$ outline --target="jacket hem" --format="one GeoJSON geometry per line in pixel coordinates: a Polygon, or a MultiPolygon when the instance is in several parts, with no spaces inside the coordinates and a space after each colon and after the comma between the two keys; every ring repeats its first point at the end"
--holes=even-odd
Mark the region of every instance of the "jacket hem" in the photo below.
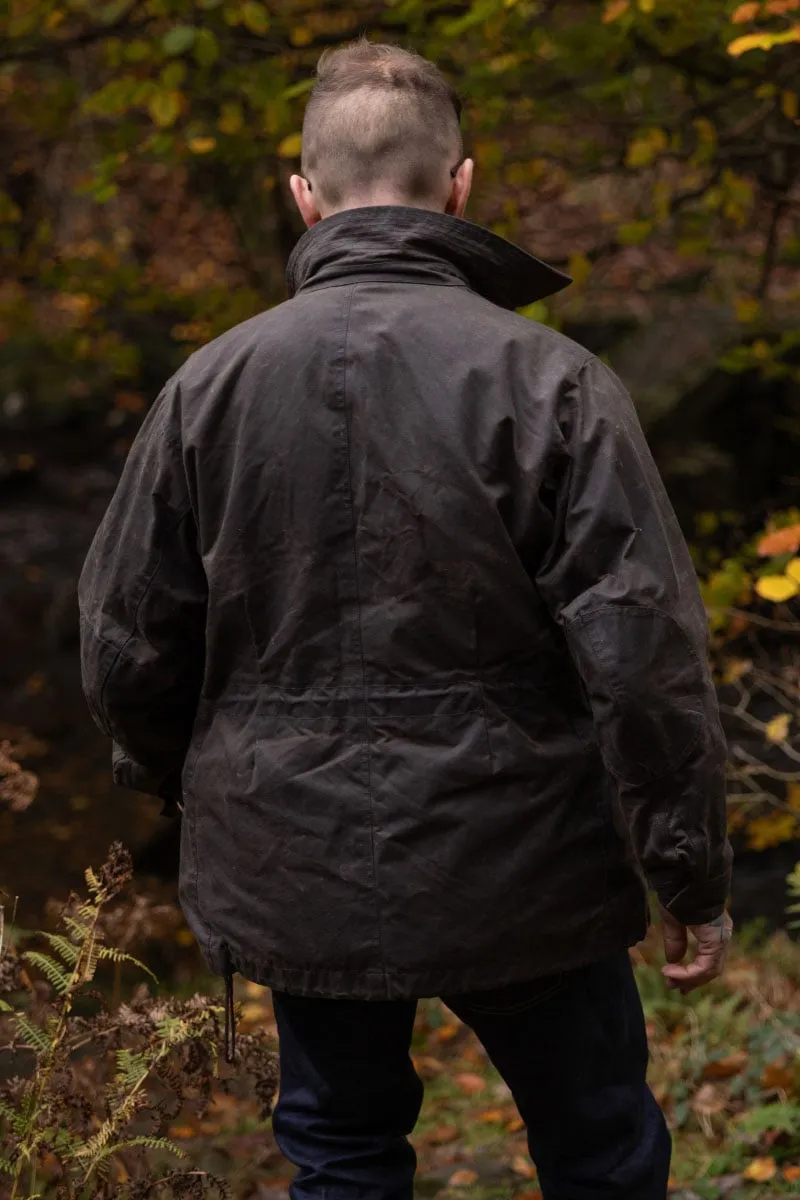
{"type": "Polygon", "coordinates": [[[296,996],[332,999],[357,999],[369,1001],[406,1000],[460,994],[497,988],[583,967],[636,944],[645,936],[648,923],[645,915],[639,919],[604,929],[578,951],[535,961],[521,955],[511,964],[477,963],[473,966],[461,964],[449,968],[441,964],[425,969],[405,972],[379,966],[356,969],[343,969],[310,965],[297,967],[242,956],[233,948],[228,948],[233,968],[250,982],[296,996]]]}

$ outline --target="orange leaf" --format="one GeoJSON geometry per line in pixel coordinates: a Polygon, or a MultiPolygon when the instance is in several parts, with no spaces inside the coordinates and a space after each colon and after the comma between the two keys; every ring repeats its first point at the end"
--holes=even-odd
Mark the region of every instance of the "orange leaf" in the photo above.
{"type": "Polygon", "coordinates": [[[537,1188],[529,1188],[515,1193],[515,1200],[543,1200],[543,1196],[541,1190],[537,1188]]]}
{"type": "Polygon", "coordinates": [[[457,1139],[459,1134],[458,1128],[454,1125],[449,1125],[444,1124],[433,1127],[422,1139],[432,1145],[444,1145],[457,1139]]]}
{"type": "Polygon", "coordinates": [[[793,553],[800,549],[800,522],[775,531],[765,535],[758,544],[757,551],[759,555],[771,557],[785,553],[793,553]]]}
{"type": "Polygon", "coordinates": [[[760,7],[759,2],[748,2],[740,5],[734,12],[731,19],[733,23],[745,23],[755,19],[757,17],[760,7]]]}
{"type": "Polygon", "coordinates": [[[764,1088],[771,1089],[776,1089],[785,1091],[791,1088],[793,1081],[793,1076],[786,1068],[778,1063],[774,1063],[766,1066],[761,1076],[761,1083],[764,1088]]]}
{"type": "Polygon", "coordinates": [[[472,1073],[461,1073],[455,1076],[455,1082],[462,1091],[469,1095],[474,1095],[484,1090],[486,1085],[485,1080],[479,1075],[472,1073]]]}
{"type": "Polygon", "coordinates": [[[168,1132],[170,1137],[175,1140],[192,1138],[197,1135],[197,1129],[190,1125],[176,1125],[170,1126],[168,1132]]]}
{"type": "Polygon", "coordinates": [[[482,1123],[491,1124],[499,1124],[503,1122],[505,1115],[502,1109],[488,1109],[482,1111],[478,1114],[478,1118],[482,1123]]]}
{"type": "Polygon", "coordinates": [[[603,23],[610,23],[614,21],[624,14],[629,9],[629,0],[608,0],[602,15],[602,19],[603,23]]]}
{"type": "Polygon", "coordinates": [[[730,1078],[744,1071],[748,1063],[748,1053],[743,1050],[738,1050],[723,1058],[707,1063],[703,1069],[703,1079],[725,1079],[730,1078]]]}
{"type": "Polygon", "coordinates": [[[788,1182],[795,1182],[800,1181],[800,1165],[790,1165],[784,1167],[782,1173],[784,1179],[788,1182]]]}
{"type": "Polygon", "coordinates": [[[459,1025],[454,1023],[448,1023],[439,1028],[436,1034],[437,1041],[446,1042],[453,1040],[457,1035],[459,1031],[459,1025]]]}
{"type": "Polygon", "coordinates": [[[525,1123],[521,1117],[515,1117],[508,1122],[507,1127],[508,1132],[513,1133],[520,1132],[525,1129],[525,1123]]]}
{"type": "Polygon", "coordinates": [[[424,1079],[430,1079],[442,1074],[445,1069],[444,1065],[437,1059],[431,1056],[414,1056],[412,1060],[416,1071],[424,1079]]]}
{"type": "Polygon", "coordinates": [[[511,1162],[511,1168],[514,1173],[524,1178],[534,1178],[536,1175],[536,1169],[528,1157],[523,1155],[516,1155],[511,1162]]]}
{"type": "Polygon", "coordinates": [[[760,1182],[765,1182],[773,1178],[777,1171],[776,1163],[774,1157],[762,1157],[753,1159],[748,1165],[743,1172],[743,1178],[753,1181],[760,1182]]]}
{"type": "Polygon", "coordinates": [[[472,1169],[462,1168],[454,1172],[450,1177],[449,1182],[449,1186],[454,1187],[463,1187],[470,1186],[478,1180],[478,1173],[472,1169]]]}

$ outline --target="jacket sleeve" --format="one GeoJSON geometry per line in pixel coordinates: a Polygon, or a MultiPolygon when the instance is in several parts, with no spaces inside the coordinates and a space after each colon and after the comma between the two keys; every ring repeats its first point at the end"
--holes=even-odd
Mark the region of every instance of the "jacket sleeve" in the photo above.
{"type": "Polygon", "coordinates": [[[615,780],[624,822],[641,869],[667,909],[684,924],[703,924],[722,913],[729,892],[731,853],[726,834],[725,745],[707,655],[707,622],[692,561],[628,395],[616,377],[596,359],[591,359],[565,391],[560,419],[561,450],[547,502],[553,516],[554,537],[536,575],[540,594],[563,630],[586,691],[606,768],[615,780]]]}
{"type": "Polygon", "coordinates": [[[165,802],[165,813],[172,812],[180,793],[180,776],[193,725],[203,677],[207,588],[197,545],[197,534],[182,460],[178,385],[172,383],[163,391],[148,415],[130,451],[120,482],[91,546],[79,583],[82,681],[94,722],[113,740],[113,773],[118,784],[160,796],[165,802]]]}

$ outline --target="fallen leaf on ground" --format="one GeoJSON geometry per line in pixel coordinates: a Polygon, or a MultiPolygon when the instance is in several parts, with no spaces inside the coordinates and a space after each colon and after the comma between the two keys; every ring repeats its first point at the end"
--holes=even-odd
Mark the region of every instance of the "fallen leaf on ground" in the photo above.
{"type": "Polygon", "coordinates": [[[464,1168],[455,1171],[450,1177],[449,1182],[449,1186],[456,1187],[463,1187],[470,1186],[478,1180],[478,1173],[471,1169],[464,1168]]]}
{"type": "Polygon", "coordinates": [[[793,1081],[793,1076],[781,1063],[774,1063],[766,1066],[761,1076],[761,1083],[764,1088],[771,1089],[788,1090],[792,1087],[793,1081]]]}
{"type": "Polygon", "coordinates": [[[748,1055],[746,1051],[740,1049],[722,1058],[707,1063],[703,1070],[703,1079],[725,1079],[730,1078],[744,1071],[748,1063],[748,1055]]]}
{"type": "Polygon", "coordinates": [[[435,1127],[425,1134],[423,1140],[432,1145],[442,1145],[457,1139],[459,1135],[459,1129],[454,1125],[450,1125],[442,1124],[435,1127]]]}
{"type": "Polygon", "coordinates": [[[511,1168],[514,1173],[524,1178],[534,1178],[536,1175],[536,1169],[530,1159],[523,1155],[516,1155],[511,1162],[511,1168]]]}
{"type": "Polygon", "coordinates": [[[480,1076],[473,1073],[466,1072],[455,1075],[455,1082],[462,1091],[469,1095],[474,1095],[484,1090],[486,1085],[485,1080],[480,1076]]]}
{"type": "Polygon", "coordinates": [[[415,1069],[422,1078],[432,1078],[441,1075],[445,1070],[445,1066],[437,1059],[431,1056],[413,1056],[412,1060],[415,1069]]]}
{"type": "Polygon", "coordinates": [[[508,1132],[513,1133],[520,1132],[525,1129],[525,1123],[521,1117],[515,1117],[508,1121],[507,1128],[508,1132]]]}
{"type": "Polygon", "coordinates": [[[529,1188],[515,1193],[514,1200],[543,1200],[543,1198],[541,1190],[537,1188],[529,1188]]]}
{"type": "Polygon", "coordinates": [[[478,1120],[484,1123],[491,1124],[499,1124],[503,1122],[505,1118],[505,1114],[503,1110],[499,1109],[487,1109],[482,1111],[478,1115],[478,1120]]]}
{"type": "Polygon", "coordinates": [[[796,1182],[800,1181],[800,1165],[790,1165],[784,1167],[782,1173],[784,1180],[788,1182],[796,1182]]]}
{"type": "Polygon", "coordinates": [[[774,1157],[762,1157],[753,1159],[743,1171],[743,1178],[757,1182],[764,1182],[768,1181],[774,1177],[777,1171],[776,1163],[774,1157]]]}
{"type": "Polygon", "coordinates": [[[435,1033],[436,1039],[440,1042],[447,1042],[453,1040],[457,1035],[459,1030],[459,1026],[453,1023],[449,1023],[440,1027],[435,1033]]]}

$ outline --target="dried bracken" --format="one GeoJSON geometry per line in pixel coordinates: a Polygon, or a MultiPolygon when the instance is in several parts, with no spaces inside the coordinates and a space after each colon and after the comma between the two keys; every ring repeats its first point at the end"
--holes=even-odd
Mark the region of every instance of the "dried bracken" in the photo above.
{"type": "MultiPolygon", "coordinates": [[[[0,1174],[8,1179],[8,1200],[51,1197],[55,1200],[134,1200],[231,1195],[227,1183],[200,1169],[175,1167],[186,1154],[168,1135],[176,1117],[198,1119],[207,1113],[218,1076],[222,1007],[203,995],[184,1000],[154,996],[141,984],[126,1003],[109,1006],[101,989],[89,987],[102,963],[141,965],[123,948],[108,941],[105,928],[124,925],[124,909],[105,910],[130,879],[130,854],[117,842],[99,871],[86,870],[88,898],[75,898],[62,909],[59,932],[42,932],[0,952],[0,1043],[15,1075],[0,1084],[0,1174]]],[[[265,1035],[244,1034],[241,1039],[240,1073],[250,1079],[264,1120],[269,1114],[276,1083],[275,1054],[265,1035]]],[[[142,918],[142,903],[132,906],[142,918]]],[[[231,1079],[216,1084],[231,1087],[231,1079]]]]}

